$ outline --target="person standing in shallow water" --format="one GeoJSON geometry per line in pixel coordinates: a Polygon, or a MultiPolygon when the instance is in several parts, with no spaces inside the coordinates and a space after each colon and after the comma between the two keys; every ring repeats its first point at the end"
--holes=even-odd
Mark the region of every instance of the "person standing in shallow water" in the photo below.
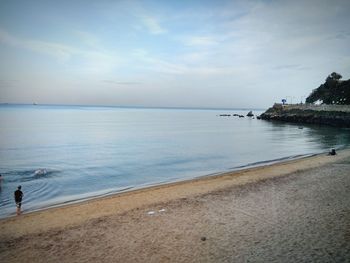
{"type": "Polygon", "coordinates": [[[17,215],[20,215],[21,213],[21,205],[23,196],[23,192],[21,190],[21,186],[18,186],[18,189],[14,192],[14,196],[16,204],[17,210],[17,215]]]}

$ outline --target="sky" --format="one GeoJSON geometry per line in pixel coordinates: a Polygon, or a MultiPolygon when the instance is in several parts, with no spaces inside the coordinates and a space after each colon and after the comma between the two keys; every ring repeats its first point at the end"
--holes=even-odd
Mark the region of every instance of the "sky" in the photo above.
{"type": "Polygon", "coordinates": [[[324,82],[327,76],[334,71],[342,74],[344,79],[350,79],[350,1],[346,0],[288,0],[186,1],[114,1],[110,0],[40,1],[0,0],[0,103],[16,103],[63,104],[168,107],[251,108],[266,108],[285,97],[291,103],[303,101],[310,92],[324,82]]]}

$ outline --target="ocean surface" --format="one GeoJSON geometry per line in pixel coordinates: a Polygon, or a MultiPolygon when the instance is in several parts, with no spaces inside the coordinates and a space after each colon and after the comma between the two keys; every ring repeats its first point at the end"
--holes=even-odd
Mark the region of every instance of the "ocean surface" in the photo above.
{"type": "MultiPolygon", "coordinates": [[[[0,188],[0,218],[14,215],[16,211],[13,193],[20,184],[24,193],[23,211],[27,212],[52,206],[79,201],[132,189],[181,180],[227,171],[325,152],[332,148],[344,148],[350,145],[350,129],[268,122],[254,118],[224,117],[219,114],[247,114],[248,110],[170,109],[67,106],[23,105],[0,105],[0,172],[3,176],[0,188]]],[[[253,110],[258,116],[263,111],[253,110]]]]}

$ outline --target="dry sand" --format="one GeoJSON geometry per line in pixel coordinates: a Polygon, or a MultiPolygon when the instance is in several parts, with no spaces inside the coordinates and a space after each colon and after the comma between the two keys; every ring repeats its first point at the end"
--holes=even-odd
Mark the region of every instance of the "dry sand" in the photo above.
{"type": "Polygon", "coordinates": [[[73,205],[26,214],[0,221],[0,262],[208,262],[350,262],[350,151],[342,151],[336,156],[319,156],[205,178],[144,189],[73,205]],[[156,212],[149,216],[150,211],[156,212]]]}

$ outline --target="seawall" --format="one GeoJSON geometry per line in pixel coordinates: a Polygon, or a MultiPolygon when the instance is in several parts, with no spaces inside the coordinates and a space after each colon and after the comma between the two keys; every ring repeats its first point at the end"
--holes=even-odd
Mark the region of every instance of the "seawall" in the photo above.
{"type": "Polygon", "coordinates": [[[267,110],[267,111],[260,115],[260,118],[264,120],[272,120],[288,122],[299,123],[308,123],[313,124],[328,125],[338,127],[350,127],[350,105],[323,105],[301,104],[286,105],[278,104],[273,104],[275,105],[267,110]]]}

